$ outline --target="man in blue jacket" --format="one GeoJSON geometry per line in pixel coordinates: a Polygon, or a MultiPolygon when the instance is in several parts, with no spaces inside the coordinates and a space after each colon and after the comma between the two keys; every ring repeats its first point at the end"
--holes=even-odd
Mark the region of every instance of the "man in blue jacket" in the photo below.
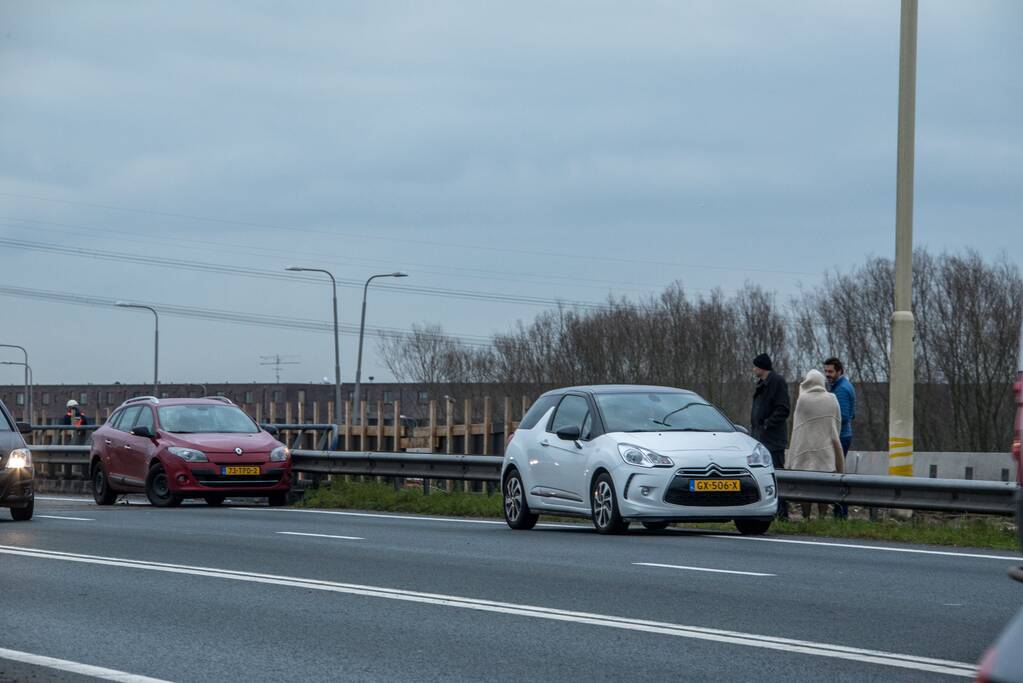
{"type": "MultiPolygon", "coordinates": [[[[856,396],[854,387],[849,379],[845,376],[843,363],[836,357],[830,357],[824,361],[824,372],[828,385],[828,390],[836,396],[840,407],[841,421],[840,440],[844,456],[847,456],[851,445],[852,433],[852,422],[855,417],[856,396]]],[[[845,519],[848,515],[848,507],[844,505],[835,505],[834,514],[836,518],[845,519]]]]}

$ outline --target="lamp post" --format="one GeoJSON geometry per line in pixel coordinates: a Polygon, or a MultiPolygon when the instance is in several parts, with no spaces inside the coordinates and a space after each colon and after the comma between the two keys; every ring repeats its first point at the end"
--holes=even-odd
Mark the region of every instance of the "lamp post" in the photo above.
{"type": "Polygon", "coordinates": [[[331,279],[332,287],[335,364],[335,402],[334,441],[336,445],[341,431],[341,414],[342,408],[339,340],[337,290],[335,276],[329,271],[324,269],[293,266],[288,266],[285,270],[295,272],[317,272],[325,274],[331,279]]]}
{"type": "Polygon", "coordinates": [[[914,320],[912,312],[912,249],[916,77],[917,27],[918,0],[902,0],[901,11],[897,159],[895,292],[890,363],[891,370],[890,387],[888,475],[913,476],[914,433],[914,320]]]}
{"type": "Polygon", "coordinates": [[[26,422],[31,422],[32,414],[32,406],[31,383],[29,377],[30,370],[28,364],[28,357],[27,350],[22,346],[11,344],[0,344],[0,347],[19,349],[24,355],[24,363],[25,367],[24,378],[25,390],[26,396],[24,409],[26,422]]]}
{"type": "MultiPolygon", "coordinates": [[[[361,407],[360,403],[361,397],[361,367],[363,351],[363,344],[365,324],[368,287],[372,280],[385,277],[401,278],[408,277],[407,273],[399,272],[373,275],[367,279],[364,285],[364,294],[362,303],[357,362],[356,378],[353,397],[353,405],[357,415],[361,415],[361,407]]],[[[382,416],[378,416],[378,420],[382,419],[382,416]]]]}
{"type": "Polygon", "coordinates": [[[25,422],[31,423],[31,412],[28,408],[30,401],[30,394],[34,381],[32,370],[27,362],[9,361],[0,361],[0,364],[7,365],[14,365],[23,366],[25,369],[25,375],[27,379],[26,390],[26,397],[25,404],[27,412],[25,419],[25,422]]]}
{"type": "Polygon", "coordinates": [[[154,370],[153,395],[158,397],[158,365],[159,343],[159,320],[157,311],[152,307],[145,305],[121,301],[118,301],[114,304],[119,307],[143,309],[148,310],[153,313],[155,320],[154,343],[154,370]]]}

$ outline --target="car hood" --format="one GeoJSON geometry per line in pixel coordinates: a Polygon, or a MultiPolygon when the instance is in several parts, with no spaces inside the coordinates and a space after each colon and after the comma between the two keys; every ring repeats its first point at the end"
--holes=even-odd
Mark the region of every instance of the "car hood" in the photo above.
{"type": "Polygon", "coordinates": [[[210,453],[234,453],[236,448],[241,448],[243,452],[262,453],[271,451],[282,444],[265,431],[253,434],[231,433],[208,433],[178,434],[165,432],[161,432],[161,442],[165,445],[191,448],[210,453]]]}
{"type": "Polygon", "coordinates": [[[643,447],[662,454],[682,453],[688,451],[733,453],[740,454],[744,457],[752,452],[757,442],[747,435],[740,432],[619,432],[607,434],[620,443],[627,443],[643,447]]]}
{"type": "Polygon", "coordinates": [[[16,448],[20,448],[24,446],[24,441],[20,433],[13,431],[4,431],[0,433],[0,458],[4,457],[12,450],[16,448]]]}

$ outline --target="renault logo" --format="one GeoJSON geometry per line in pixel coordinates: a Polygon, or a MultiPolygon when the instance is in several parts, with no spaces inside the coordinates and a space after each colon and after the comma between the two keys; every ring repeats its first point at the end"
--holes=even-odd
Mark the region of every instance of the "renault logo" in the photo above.
{"type": "Polygon", "coordinates": [[[239,447],[236,447],[234,450],[236,454],[240,456],[241,455],[243,454],[243,449],[239,447]]]}

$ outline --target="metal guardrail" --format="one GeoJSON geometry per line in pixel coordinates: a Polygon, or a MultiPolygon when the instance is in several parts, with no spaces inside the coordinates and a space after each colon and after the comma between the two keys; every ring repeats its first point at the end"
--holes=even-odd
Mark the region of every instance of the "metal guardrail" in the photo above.
{"type": "MultiPolygon", "coordinates": [[[[1018,488],[1015,483],[968,480],[840,474],[785,470],[777,470],[780,498],[793,502],[839,503],[863,506],[1010,516],[1014,514],[1014,497],[1018,488]]],[[[417,453],[345,452],[312,450],[292,450],[293,470],[299,474],[318,475],[340,474],[442,480],[460,480],[496,483],[499,479],[503,458],[496,456],[417,453]]],[[[89,446],[45,445],[31,447],[36,464],[85,468],[88,464],[89,446]]],[[[87,472],[71,473],[87,479],[87,472]]]]}

